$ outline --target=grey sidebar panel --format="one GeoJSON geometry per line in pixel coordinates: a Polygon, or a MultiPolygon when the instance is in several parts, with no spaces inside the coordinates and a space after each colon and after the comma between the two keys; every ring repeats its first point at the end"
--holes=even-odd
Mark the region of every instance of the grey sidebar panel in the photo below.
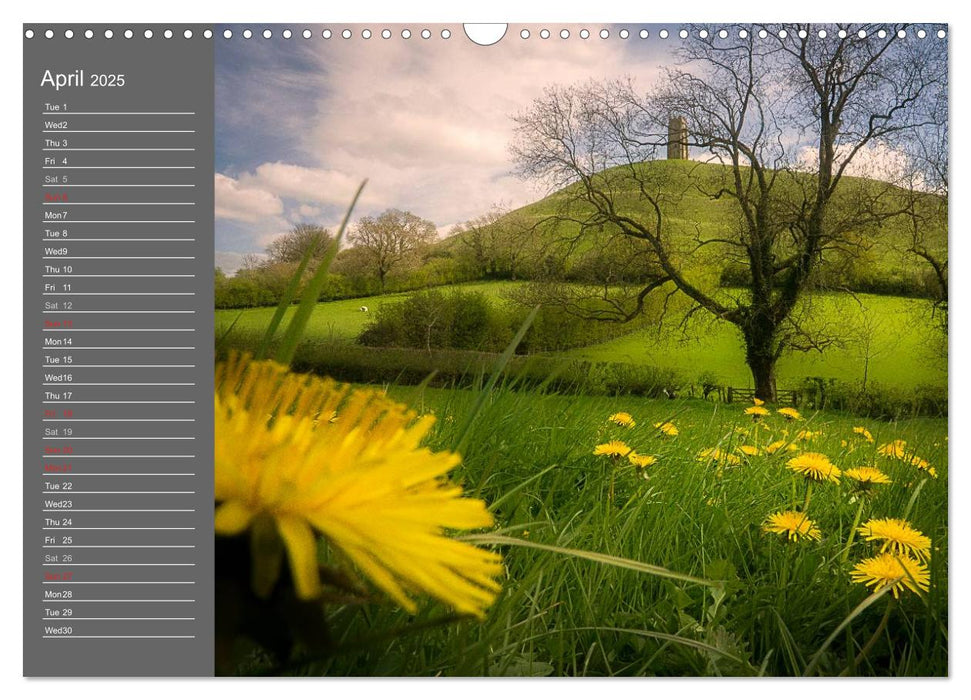
{"type": "Polygon", "coordinates": [[[36,25],[24,25],[24,543],[24,674],[30,676],[204,676],[213,674],[214,618],[213,569],[213,107],[213,42],[198,25],[36,25]]]}

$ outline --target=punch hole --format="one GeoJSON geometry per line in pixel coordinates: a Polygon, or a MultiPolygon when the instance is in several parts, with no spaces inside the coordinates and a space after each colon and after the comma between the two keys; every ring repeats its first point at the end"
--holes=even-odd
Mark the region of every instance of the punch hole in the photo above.
{"type": "Polygon", "coordinates": [[[649,35],[649,31],[645,29],[641,29],[639,33],[639,37],[642,39],[647,39],[649,35]]]}
{"type": "Polygon", "coordinates": [[[540,37],[543,39],[548,39],[551,35],[549,30],[547,29],[542,29],[540,33],[540,37]]]}
{"type": "Polygon", "coordinates": [[[659,37],[662,39],[667,39],[669,35],[669,31],[665,29],[661,29],[659,32],[659,37]]]}
{"type": "Polygon", "coordinates": [[[619,35],[621,39],[627,39],[629,36],[629,32],[626,28],[621,30],[620,29],[619,35]]]}
{"type": "MultiPolygon", "coordinates": [[[[474,43],[481,46],[489,46],[497,43],[504,38],[508,28],[508,24],[494,23],[468,23],[463,25],[463,29],[467,37],[474,43]]],[[[520,34],[523,39],[529,38],[529,30],[524,29],[520,34]]]]}
{"type": "Polygon", "coordinates": [[[34,31],[30,29],[27,29],[24,34],[25,38],[30,39],[34,38],[34,31]]]}
{"type": "Polygon", "coordinates": [[[171,39],[174,35],[171,29],[166,29],[163,33],[163,37],[166,39],[171,39]]]}
{"type": "Polygon", "coordinates": [[[104,38],[109,39],[113,38],[114,34],[113,30],[107,29],[104,33],[104,38]]]}
{"type": "Polygon", "coordinates": [[[89,29],[84,31],[84,37],[87,39],[91,39],[95,36],[93,30],[89,29]]]}
{"type": "Polygon", "coordinates": [[[210,29],[206,29],[203,33],[204,38],[209,39],[213,38],[213,31],[210,29]]]}

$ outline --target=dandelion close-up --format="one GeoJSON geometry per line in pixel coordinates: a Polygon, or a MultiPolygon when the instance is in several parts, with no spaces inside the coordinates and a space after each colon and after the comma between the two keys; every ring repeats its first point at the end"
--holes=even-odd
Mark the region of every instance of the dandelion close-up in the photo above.
{"type": "Polygon", "coordinates": [[[843,477],[850,480],[854,485],[856,489],[865,493],[869,492],[874,485],[888,485],[893,483],[891,478],[877,467],[861,467],[848,469],[843,472],[843,477]]]}
{"type": "Polygon", "coordinates": [[[920,531],[913,528],[907,520],[890,518],[872,519],[862,524],[858,529],[859,534],[867,541],[878,542],[881,546],[880,551],[911,556],[924,560],[930,558],[931,546],[931,540],[920,531]]]}
{"type": "Polygon", "coordinates": [[[921,562],[906,555],[896,555],[885,552],[873,557],[865,559],[857,564],[851,572],[851,579],[877,591],[891,586],[893,596],[897,598],[902,591],[908,589],[916,593],[922,591],[926,593],[929,589],[930,576],[927,566],[921,562]]]}
{"type": "Polygon", "coordinates": [[[631,414],[624,412],[619,412],[613,414],[608,417],[608,421],[622,427],[629,429],[635,427],[636,423],[631,414]]]}
{"type": "Polygon", "coordinates": [[[896,439],[888,443],[882,444],[877,448],[877,452],[884,457],[899,459],[904,459],[907,445],[906,441],[900,439],[896,439]]]}
{"type": "Polygon", "coordinates": [[[595,447],[593,454],[597,456],[607,456],[616,459],[628,455],[633,449],[621,440],[613,440],[606,443],[600,444],[595,447]]]}
{"type": "Polygon", "coordinates": [[[798,451],[798,446],[786,440],[778,440],[767,445],[764,449],[766,453],[771,455],[781,450],[793,452],[798,451]]]}
{"type": "Polygon", "coordinates": [[[738,456],[717,448],[707,448],[699,452],[697,459],[704,462],[709,461],[716,462],[720,464],[737,465],[741,464],[741,460],[738,456]]]}
{"type": "Polygon", "coordinates": [[[654,428],[658,429],[662,434],[668,437],[676,437],[679,433],[678,429],[672,422],[659,422],[654,424],[654,428]]]}
{"type": "Polygon", "coordinates": [[[857,426],[853,428],[853,433],[864,440],[868,443],[873,443],[874,439],[872,435],[869,430],[865,427],[861,426],[857,426]]]}
{"type": "Polygon", "coordinates": [[[777,412],[781,415],[788,421],[793,421],[801,419],[801,415],[797,409],[790,407],[784,407],[777,410],[777,412]]]}
{"type": "Polygon", "coordinates": [[[628,455],[628,459],[631,464],[638,469],[644,469],[655,464],[657,461],[657,457],[650,455],[643,455],[632,452],[628,455]]]}
{"type": "MultiPolygon", "coordinates": [[[[428,595],[460,611],[482,617],[501,589],[496,579],[504,572],[500,555],[447,536],[449,531],[490,527],[494,521],[482,499],[462,498],[462,488],[448,481],[445,475],[460,463],[460,455],[446,451],[434,452],[421,445],[435,421],[430,415],[421,417],[375,390],[355,389],[330,380],[290,372],[285,366],[271,361],[256,362],[234,353],[215,368],[215,532],[221,536],[274,532],[282,543],[298,597],[309,601],[323,592],[318,563],[318,534],[371,582],[410,613],[416,611],[415,595],[428,595]]],[[[254,580],[270,576],[267,596],[273,585],[273,568],[254,553],[254,580]]]]}
{"type": "Polygon", "coordinates": [[[913,466],[922,471],[926,471],[932,478],[937,478],[937,473],[935,468],[930,465],[928,461],[914,454],[906,457],[905,461],[912,466],[913,466]]]}
{"type": "Polygon", "coordinates": [[[781,511],[769,515],[761,526],[764,533],[785,535],[788,541],[794,542],[802,538],[814,540],[820,540],[821,532],[812,520],[807,517],[806,513],[795,511],[781,511]]]}
{"type": "Polygon", "coordinates": [[[829,458],[820,453],[808,452],[797,455],[787,461],[787,468],[813,481],[830,481],[838,483],[841,472],[837,467],[830,462],[829,458]]]}
{"type": "Polygon", "coordinates": [[[769,415],[769,410],[761,405],[755,405],[745,409],[744,413],[752,417],[753,421],[757,421],[765,416],[769,415]]]}
{"type": "Polygon", "coordinates": [[[738,445],[736,448],[738,452],[739,452],[748,457],[757,456],[761,454],[761,450],[757,446],[749,445],[738,445]]]}
{"type": "Polygon", "coordinates": [[[808,430],[800,430],[796,435],[796,440],[809,441],[815,440],[823,435],[823,432],[820,430],[816,431],[808,430]]]}

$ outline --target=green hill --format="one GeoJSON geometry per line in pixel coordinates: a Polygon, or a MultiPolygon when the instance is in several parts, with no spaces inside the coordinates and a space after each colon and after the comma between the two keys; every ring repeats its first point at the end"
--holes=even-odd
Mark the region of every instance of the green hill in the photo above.
{"type": "MultiPolygon", "coordinates": [[[[511,276],[522,278],[538,277],[555,265],[565,278],[596,282],[598,274],[637,281],[639,252],[647,260],[643,244],[621,238],[609,229],[581,232],[581,221],[593,211],[592,205],[577,201],[578,188],[574,184],[503,216],[492,225],[501,230],[492,232],[502,255],[516,254],[516,268],[511,276]]],[[[709,243],[699,248],[699,243],[733,237],[741,224],[738,206],[728,194],[715,195],[730,183],[731,167],[693,161],[659,160],[634,165],[636,177],[657,187],[662,199],[663,233],[678,262],[703,286],[736,285],[744,279],[744,264],[731,258],[738,250],[724,244],[709,243]]],[[[912,218],[897,214],[878,224],[850,230],[846,237],[853,243],[847,250],[828,250],[819,274],[824,286],[870,292],[927,297],[933,290],[928,266],[907,252],[912,234],[912,218]]],[[[853,208],[863,206],[900,209],[910,192],[881,181],[849,177],[842,182],[835,204],[836,220],[849,217],[853,208]]],[[[598,176],[613,190],[615,207],[622,212],[649,222],[653,214],[627,168],[614,168],[598,176]]],[[[946,222],[930,223],[932,211],[940,206],[936,195],[920,194],[917,202],[928,218],[920,227],[930,249],[942,254],[947,246],[946,222]]],[[[801,198],[801,191],[812,184],[808,175],[779,172],[776,188],[780,209],[795,207],[801,198]]],[[[457,256],[468,253],[468,232],[445,239],[438,246],[438,254],[457,256]]]]}

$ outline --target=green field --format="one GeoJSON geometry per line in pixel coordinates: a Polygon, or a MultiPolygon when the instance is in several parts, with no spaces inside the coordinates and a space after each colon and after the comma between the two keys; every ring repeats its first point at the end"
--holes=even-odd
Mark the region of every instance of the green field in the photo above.
{"type": "MultiPolygon", "coordinates": [[[[689,401],[542,396],[499,389],[473,423],[465,445],[463,463],[454,474],[468,494],[485,499],[497,520],[493,534],[517,538],[501,547],[506,569],[502,592],[484,621],[441,622],[447,610],[429,602],[414,617],[391,605],[335,605],[329,618],[332,633],[350,645],[348,652],[290,669],[297,674],[515,676],[696,675],[938,675],[947,673],[947,422],[928,418],[897,423],[866,422],[876,441],[870,444],[853,436],[859,420],[833,414],[807,415],[794,425],[773,414],[757,428],[739,407],[689,401]],[[730,466],[696,458],[701,449],[716,447],[731,453],[740,443],[761,447],[778,438],[827,455],[842,469],[876,463],[894,479],[861,506],[862,517],[904,517],[933,540],[930,593],[920,596],[905,592],[887,613],[890,595],[874,602],[824,649],[824,641],[870,593],[848,576],[855,563],[876,550],[858,537],[843,556],[856,508],[849,482],[816,484],[807,513],[821,530],[821,540],[789,542],[760,528],[771,512],[805,505],[806,482],[784,467],[792,452],[758,456],[730,466]],[[658,456],[644,480],[625,462],[592,455],[593,446],[612,438],[621,438],[640,453],[658,456]],[[937,470],[937,479],[903,462],[877,455],[878,444],[900,438],[937,470]],[[719,582],[712,587],[584,557],[620,557],[719,582]],[[638,423],[630,430],[608,425],[608,414],[628,410],[638,423]],[[669,419],[681,430],[676,438],[664,438],[651,425],[669,419]],[[530,544],[580,550],[588,555],[528,548],[530,544]],[[794,438],[801,428],[822,433],[810,442],[794,438]],[[876,635],[883,614],[889,615],[886,631],[876,635]],[[379,639],[376,643],[354,645],[358,639],[379,639]]],[[[439,418],[429,445],[434,449],[454,449],[476,397],[475,392],[397,388],[390,395],[439,418]]]]}
{"type": "MultiPolygon", "coordinates": [[[[861,382],[869,353],[868,381],[906,390],[919,385],[947,386],[946,365],[939,351],[939,332],[929,314],[929,303],[925,300],[869,295],[820,294],[815,302],[813,313],[837,325],[841,335],[847,338],[843,346],[832,346],[821,353],[816,351],[792,353],[781,358],[778,369],[780,387],[785,388],[808,376],[835,378],[849,382],[861,382]],[[867,327],[862,309],[866,309],[867,327]]],[[[751,378],[744,363],[744,350],[733,326],[722,323],[694,323],[684,334],[674,318],[659,330],[639,330],[605,343],[573,350],[564,355],[598,361],[626,363],[674,369],[693,379],[706,372],[714,374],[719,383],[739,387],[751,386],[751,378]]],[[[377,309],[408,297],[406,293],[320,303],[313,314],[305,337],[312,340],[353,342],[377,309]],[[360,312],[360,306],[368,306],[369,313],[360,312]]],[[[272,307],[242,310],[216,310],[217,338],[239,317],[234,330],[257,332],[265,328],[273,313],[272,307]]],[[[500,298],[517,284],[509,282],[459,284],[449,289],[475,290],[500,298]]]]}

